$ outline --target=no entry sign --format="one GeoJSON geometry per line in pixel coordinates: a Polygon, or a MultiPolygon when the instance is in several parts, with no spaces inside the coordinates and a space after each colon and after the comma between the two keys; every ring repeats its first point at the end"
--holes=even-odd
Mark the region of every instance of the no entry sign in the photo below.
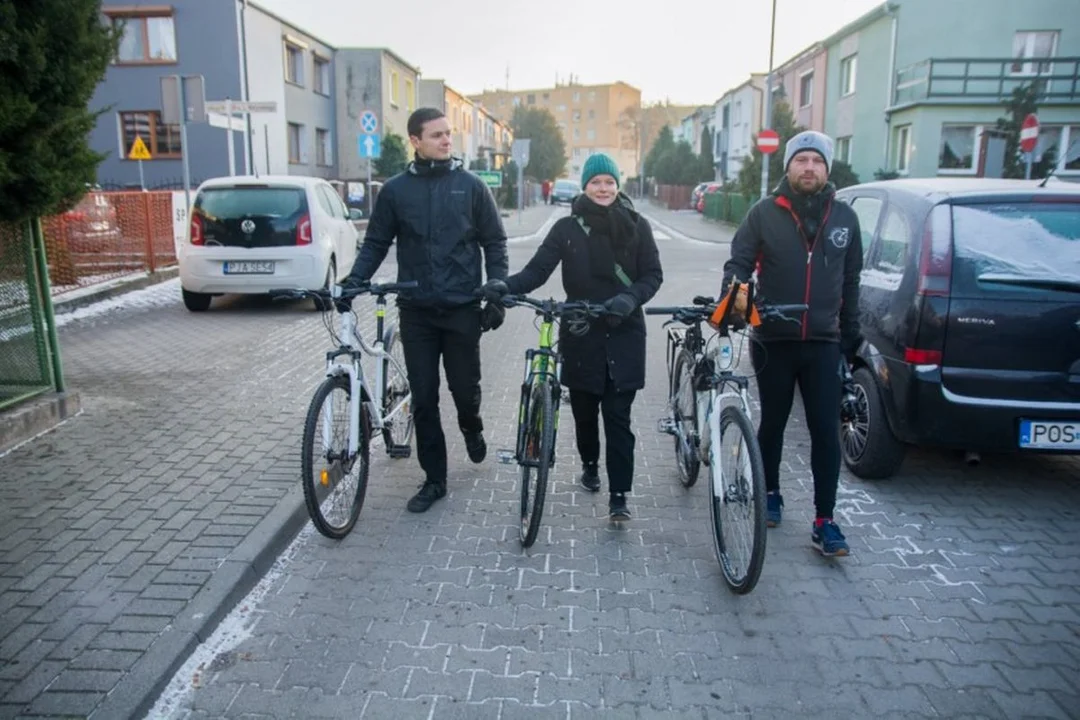
{"type": "Polygon", "coordinates": [[[1028,114],[1025,118],[1022,124],[1020,134],[1020,148],[1022,152],[1027,153],[1033,152],[1036,146],[1039,133],[1039,122],[1036,114],[1028,114]]]}
{"type": "Polygon", "coordinates": [[[763,129],[758,137],[757,144],[759,150],[764,154],[770,154],[776,151],[779,147],[780,142],[777,132],[771,129],[763,129]]]}

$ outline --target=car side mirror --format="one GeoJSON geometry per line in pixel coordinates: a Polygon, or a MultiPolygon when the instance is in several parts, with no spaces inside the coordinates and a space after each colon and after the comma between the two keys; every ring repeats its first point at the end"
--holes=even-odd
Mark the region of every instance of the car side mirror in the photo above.
{"type": "Polygon", "coordinates": [[[363,219],[363,215],[362,211],[356,208],[349,208],[349,219],[352,221],[358,221],[363,219]]]}

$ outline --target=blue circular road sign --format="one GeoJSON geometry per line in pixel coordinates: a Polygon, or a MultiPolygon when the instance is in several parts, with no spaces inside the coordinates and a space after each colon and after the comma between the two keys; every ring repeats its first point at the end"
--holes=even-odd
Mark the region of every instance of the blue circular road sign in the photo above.
{"type": "Polygon", "coordinates": [[[370,111],[365,111],[362,115],[360,120],[361,126],[365,133],[371,134],[375,133],[378,127],[378,121],[376,115],[370,111]]]}

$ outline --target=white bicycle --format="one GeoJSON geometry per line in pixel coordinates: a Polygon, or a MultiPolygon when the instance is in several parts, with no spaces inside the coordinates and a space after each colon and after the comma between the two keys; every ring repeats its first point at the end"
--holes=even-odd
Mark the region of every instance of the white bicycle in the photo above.
{"type": "Polygon", "coordinates": [[[326,379],[317,387],[310,403],[304,428],[301,455],[301,481],[308,512],[317,530],[329,538],[340,539],[348,535],[357,521],[365,498],[369,469],[369,447],[374,433],[381,432],[388,455],[393,459],[410,457],[413,428],[412,399],[401,343],[394,324],[386,325],[386,296],[418,287],[417,282],[374,284],[346,289],[336,284],[329,290],[276,289],[269,294],[276,299],[314,298],[319,307],[334,308],[335,301],[348,302],[361,294],[375,295],[376,334],[374,343],[369,345],[358,330],[356,311],[322,313],[323,322],[337,347],[326,353],[326,379]],[[365,355],[376,358],[374,386],[365,377],[362,360],[365,355]],[[340,319],[336,330],[332,318],[334,314],[340,319]]]}
{"type": "Polygon", "coordinates": [[[702,463],[710,469],[710,514],[714,547],[725,580],[732,592],[748,594],[756,585],[762,571],[766,547],[766,494],[763,460],[754,428],[748,390],[752,374],[737,373],[742,347],[734,348],[732,337],[746,338],[745,327],[759,323],[762,317],[797,322],[784,314],[804,311],[807,305],[771,305],[750,300],[746,318],[735,317],[731,300],[738,292],[740,285],[734,282],[728,296],[719,303],[710,298],[696,297],[692,306],[646,307],[645,314],[672,316],[664,325],[678,323],[686,327],[667,329],[667,355],[670,415],[659,420],[659,430],[674,437],[679,480],[686,489],[695,485],[702,463]],[[700,324],[708,321],[717,331],[706,341],[700,324]]]}

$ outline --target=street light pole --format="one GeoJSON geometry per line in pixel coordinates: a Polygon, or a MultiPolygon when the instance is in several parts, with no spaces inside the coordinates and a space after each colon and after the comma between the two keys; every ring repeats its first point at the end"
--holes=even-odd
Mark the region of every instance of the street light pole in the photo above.
{"type": "MultiPolygon", "coordinates": [[[[772,128],[772,78],[774,58],[775,34],[776,0],[773,0],[770,36],[769,69],[766,82],[764,104],[764,116],[762,120],[762,128],[772,128]]],[[[770,154],[761,153],[762,170],[761,177],[760,195],[763,199],[768,193],[770,154]]]]}

